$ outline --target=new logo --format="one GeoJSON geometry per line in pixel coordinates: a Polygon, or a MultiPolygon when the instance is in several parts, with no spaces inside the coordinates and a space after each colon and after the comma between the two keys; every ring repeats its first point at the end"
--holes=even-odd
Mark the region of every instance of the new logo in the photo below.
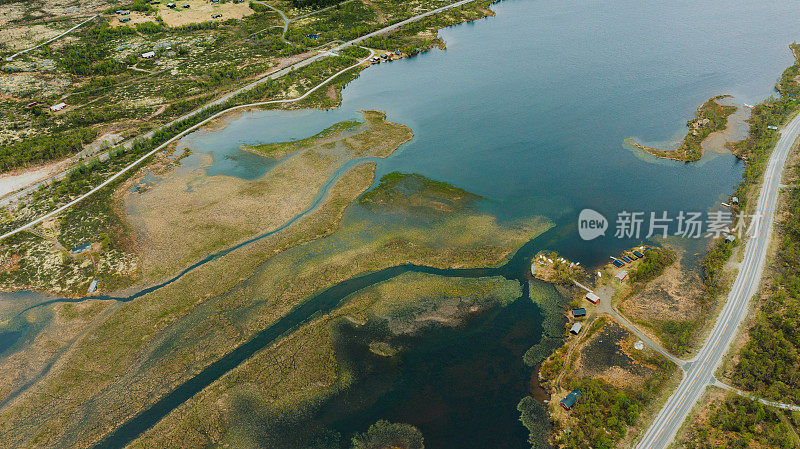
{"type": "Polygon", "coordinates": [[[608,221],[603,215],[598,212],[591,209],[583,209],[580,213],[578,219],[578,229],[579,235],[584,241],[592,240],[600,236],[604,236],[605,232],[608,228],[608,221]]]}

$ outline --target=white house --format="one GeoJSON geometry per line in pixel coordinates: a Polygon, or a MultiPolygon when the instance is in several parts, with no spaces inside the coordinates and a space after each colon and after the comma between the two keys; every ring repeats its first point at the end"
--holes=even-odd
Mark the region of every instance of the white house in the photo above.
{"type": "Polygon", "coordinates": [[[585,295],[585,299],[586,299],[594,304],[597,304],[600,299],[600,297],[593,292],[589,292],[585,295]]]}
{"type": "Polygon", "coordinates": [[[66,103],[62,103],[64,102],[60,103],[59,103],[50,107],[51,111],[59,111],[65,108],[66,107],[66,103]]]}
{"type": "Polygon", "coordinates": [[[628,275],[628,271],[624,270],[621,271],[616,274],[615,279],[616,280],[620,282],[624,282],[628,275]]]}
{"type": "Polygon", "coordinates": [[[576,335],[581,331],[582,327],[581,323],[577,322],[575,322],[570,329],[570,333],[576,335]]]}
{"type": "Polygon", "coordinates": [[[148,59],[153,57],[155,56],[155,52],[153,51],[149,51],[141,54],[142,58],[148,59]]]}

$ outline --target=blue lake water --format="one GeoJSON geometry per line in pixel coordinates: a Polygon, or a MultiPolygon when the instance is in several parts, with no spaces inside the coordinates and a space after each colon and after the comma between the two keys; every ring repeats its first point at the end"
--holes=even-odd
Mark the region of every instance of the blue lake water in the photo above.
{"type": "MultiPolygon", "coordinates": [[[[245,113],[220,132],[191,134],[183,141],[195,151],[214,151],[221,162],[242,158],[242,167],[254,162],[236,149],[240,144],[282,141],[307,137],[336,122],[357,117],[359,109],[385,110],[389,119],[412,127],[416,137],[378,167],[378,176],[393,171],[416,172],[453,184],[488,198],[491,210],[504,220],[542,214],[563,226],[573,226],[578,212],[586,207],[601,211],[610,219],[613,233],[614,219],[619,211],[669,212],[671,217],[680,210],[705,212],[731,193],[745,167],[731,155],[708,154],[700,163],[687,164],[638,155],[623,146],[624,139],[633,136],[648,142],[668,141],[682,134],[697,105],[717,94],[732,94],[737,102],[754,104],[773,93],[774,80],[793,59],[787,45],[796,37],[791,31],[798,23],[790,2],[776,2],[767,8],[751,2],[683,1],[655,5],[632,1],[612,3],[538,0],[508,0],[492,6],[497,16],[440,31],[448,49],[369,68],[344,89],[342,108],[326,111],[268,111],[245,113]]],[[[608,255],[639,241],[602,238],[586,243],[573,232],[555,246],[566,255],[590,265],[607,259],[608,255]]],[[[253,168],[227,169],[230,175],[253,168]]]]}
{"type": "MultiPolygon", "coordinates": [[[[448,49],[369,68],[344,89],[342,107],[331,111],[265,111],[242,114],[221,130],[196,132],[183,139],[183,144],[213,157],[208,173],[235,175],[249,180],[261,175],[274,163],[237,149],[241,145],[305,138],[337,122],[358,117],[359,109],[385,110],[390,120],[410,126],[416,137],[377,166],[378,176],[393,171],[415,172],[462,187],[487,198],[488,209],[505,221],[542,214],[558,224],[546,245],[588,265],[595,264],[639,240],[619,240],[609,236],[589,242],[580,241],[575,231],[575,218],[582,207],[596,209],[612,219],[619,211],[706,211],[726,199],[740,179],[744,166],[731,155],[707,154],[700,163],[688,164],[639,156],[622,144],[631,136],[647,142],[664,142],[681,135],[698,105],[715,94],[732,94],[737,102],[754,104],[773,93],[774,80],[793,61],[787,45],[800,35],[796,3],[782,0],[768,3],[710,0],[654,3],[625,0],[610,2],[563,0],[507,0],[492,6],[497,16],[440,31],[448,49]]],[[[120,446],[150,425],[186,400],[193,388],[201,388],[235,367],[250,354],[316,310],[311,302],[292,315],[283,328],[269,329],[220,361],[131,422],[123,436],[110,438],[107,448],[120,446]]],[[[446,385],[447,366],[426,368],[425,354],[435,354],[440,346],[426,341],[419,353],[410,355],[397,387],[360,413],[372,420],[382,416],[413,422],[415,408],[426,404],[408,385],[418,381],[425,387],[446,385]],[[402,404],[405,414],[391,409],[402,404]]],[[[489,352],[473,358],[479,361],[469,369],[504,364],[515,377],[495,382],[480,370],[483,393],[463,398],[443,390],[442,400],[462,414],[464,406],[477,415],[494,412],[484,399],[500,398],[512,405],[524,391],[530,371],[522,368],[520,356],[489,352]]],[[[492,429],[454,424],[457,413],[438,423],[414,422],[444,447],[450,442],[480,441],[481,447],[524,447],[526,437],[515,420],[491,421],[492,429]],[[510,439],[493,442],[485,436],[499,430],[510,439]],[[447,437],[467,430],[485,438],[447,437]]],[[[333,420],[341,432],[364,431],[369,424],[356,415],[333,420]]],[[[316,299],[330,307],[353,287],[345,284],[316,299]]],[[[501,319],[468,324],[464,332],[479,342],[486,322],[511,324],[501,319]]],[[[23,339],[15,328],[8,331],[0,349],[23,339]]],[[[528,261],[520,256],[504,275],[515,277],[528,261]]],[[[453,346],[464,360],[470,359],[469,349],[453,346]]],[[[376,274],[357,286],[386,279],[376,274]]],[[[525,334],[525,344],[534,344],[539,337],[525,334]]],[[[528,309],[520,315],[538,317],[538,311],[528,309]]],[[[530,301],[513,306],[533,308],[530,301]]],[[[449,334],[437,341],[453,341],[449,334]]]]}

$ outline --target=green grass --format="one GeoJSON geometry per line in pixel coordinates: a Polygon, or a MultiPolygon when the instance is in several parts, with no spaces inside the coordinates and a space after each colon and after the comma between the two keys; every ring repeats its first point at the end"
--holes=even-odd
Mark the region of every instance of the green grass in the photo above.
{"type": "Polygon", "coordinates": [[[353,130],[364,123],[354,120],[350,120],[337,123],[312,136],[302,139],[285,142],[256,145],[249,145],[244,148],[269,156],[275,156],[279,157],[304,148],[314,143],[318,140],[333,136],[340,133],[353,130]]]}

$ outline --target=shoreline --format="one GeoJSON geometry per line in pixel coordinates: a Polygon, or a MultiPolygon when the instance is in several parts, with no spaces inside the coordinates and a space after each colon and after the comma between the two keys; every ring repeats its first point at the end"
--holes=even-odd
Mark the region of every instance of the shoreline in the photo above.
{"type": "Polygon", "coordinates": [[[718,100],[730,98],[730,95],[716,95],[698,106],[694,117],[685,123],[689,130],[679,144],[678,148],[670,150],[663,150],[638,143],[633,138],[629,139],[631,145],[658,158],[683,162],[697,162],[703,157],[704,151],[703,145],[711,135],[717,132],[727,132],[729,125],[728,118],[736,112],[739,107],[732,105],[723,105],[718,100]]]}

